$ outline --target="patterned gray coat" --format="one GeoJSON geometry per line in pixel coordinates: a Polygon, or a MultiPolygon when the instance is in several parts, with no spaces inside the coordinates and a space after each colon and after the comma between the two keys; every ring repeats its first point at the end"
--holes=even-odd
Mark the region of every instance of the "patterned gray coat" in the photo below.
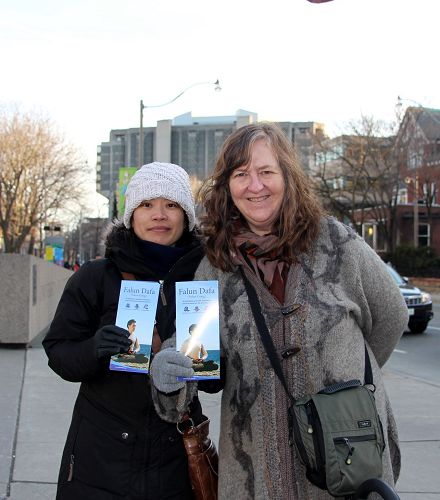
{"type": "MultiPolygon", "coordinates": [[[[392,485],[400,472],[400,456],[396,426],[382,380],[381,368],[390,356],[407,324],[408,318],[407,308],[400,292],[376,253],[351,229],[332,218],[325,217],[322,221],[319,236],[311,252],[300,256],[299,263],[291,266],[286,286],[285,306],[294,308],[296,312],[288,317],[283,316],[280,305],[255,275],[247,270],[247,275],[257,291],[266,321],[276,347],[280,353],[290,348],[300,348],[297,354],[280,359],[290,390],[295,397],[318,391],[324,386],[343,380],[364,378],[364,339],[369,349],[376,389],[375,397],[384,430],[386,446],[383,458],[384,479],[392,485]]],[[[226,378],[222,397],[219,448],[219,500],[228,500],[232,498],[267,500],[276,498],[301,500],[331,498],[327,493],[312,486],[305,477],[304,469],[289,446],[286,412],[288,401],[284,390],[271,367],[259,337],[239,272],[223,273],[213,268],[205,257],[194,279],[218,279],[220,288],[221,326],[221,343],[226,366],[226,378]]],[[[171,418],[170,405],[154,399],[166,420],[171,418]]]]}

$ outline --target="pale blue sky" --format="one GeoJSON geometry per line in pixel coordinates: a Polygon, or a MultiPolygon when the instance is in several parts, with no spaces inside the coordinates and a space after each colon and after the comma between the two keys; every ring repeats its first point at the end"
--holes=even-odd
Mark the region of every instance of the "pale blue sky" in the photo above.
{"type": "Polygon", "coordinates": [[[37,110],[49,115],[94,167],[96,159],[96,146],[107,139],[110,128],[138,127],[140,98],[148,105],[164,103],[195,82],[220,80],[223,90],[217,94],[210,85],[190,89],[173,104],[162,108],[145,110],[144,118],[146,126],[191,110],[195,116],[230,115],[240,108],[256,112],[261,120],[322,121],[332,133],[337,126],[364,113],[391,120],[398,95],[432,107],[440,107],[438,48],[438,25],[440,6],[439,0],[336,0],[320,5],[301,0],[224,0],[215,2],[207,0],[169,0],[163,1],[127,0],[2,0],[0,7],[0,50],[2,65],[0,84],[0,104],[17,103],[25,109],[37,110]]]}

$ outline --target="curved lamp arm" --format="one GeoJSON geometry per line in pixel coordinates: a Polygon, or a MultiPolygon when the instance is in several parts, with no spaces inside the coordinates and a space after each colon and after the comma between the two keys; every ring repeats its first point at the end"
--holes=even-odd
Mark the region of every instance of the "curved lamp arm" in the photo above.
{"type": "Polygon", "coordinates": [[[161,104],[153,105],[145,105],[141,99],[140,104],[140,117],[139,138],[138,155],[138,159],[139,169],[143,163],[143,141],[144,137],[143,130],[143,110],[147,108],[157,108],[162,107],[168,105],[172,103],[182,96],[186,91],[196,86],[203,85],[215,85],[215,91],[220,91],[221,89],[218,78],[215,82],[207,81],[197,82],[187,87],[171,100],[161,104]]]}
{"type": "Polygon", "coordinates": [[[215,82],[206,81],[202,82],[198,82],[191,85],[187,87],[171,100],[161,104],[153,105],[144,105],[142,100],[141,103],[143,104],[141,104],[143,108],[156,108],[168,105],[172,103],[182,96],[185,92],[192,88],[196,86],[203,85],[212,84],[210,85],[215,85],[215,91],[220,91],[221,87],[219,83],[219,82],[218,78],[215,82]]]}

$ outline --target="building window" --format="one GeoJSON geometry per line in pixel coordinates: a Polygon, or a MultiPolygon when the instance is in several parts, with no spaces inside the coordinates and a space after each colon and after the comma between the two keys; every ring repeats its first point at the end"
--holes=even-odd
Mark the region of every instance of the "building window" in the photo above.
{"type": "Polygon", "coordinates": [[[362,226],[362,236],[368,245],[370,245],[374,250],[374,235],[375,233],[374,229],[374,225],[370,223],[363,223],[362,226]]]}
{"type": "Polygon", "coordinates": [[[420,247],[423,247],[430,246],[430,225],[427,223],[419,223],[418,228],[418,243],[420,247]]]}
{"type": "Polygon", "coordinates": [[[333,184],[333,189],[336,190],[341,190],[345,188],[346,186],[346,179],[343,177],[337,177],[339,178],[334,178],[332,182],[333,184]]]}
{"type": "Polygon", "coordinates": [[[414,150],[409,153],[408,161],[409,167],[410,169],[414,169],[419,168],[422,164],[423,152],[424,151],[420,149],[414,151],[414,150]]]}
{"type": "Polygon", "coordinates": [[[397,201],[398,204],[408,204],[408,192],[407,188],[403,188],[398,190],[397,201]]]}
{"type": "Polygon", "coordinates": [[[382,225],[374,222],[368,222],[362,224],[362,236],[366,242],[371,247],[376,251],[386,251],[386,240],[384,232],[382,225]]]}
{"type": "MultiPolygon", "coordinates": [[[[425,182],[423,185],[423,191],[424,199],[427,200],[428,204],[432,205],[436,203],[436,186],[435,182],[425,182]]],[[[423,202],[425,200],[422,200],[422,204],[423,202]]]]}

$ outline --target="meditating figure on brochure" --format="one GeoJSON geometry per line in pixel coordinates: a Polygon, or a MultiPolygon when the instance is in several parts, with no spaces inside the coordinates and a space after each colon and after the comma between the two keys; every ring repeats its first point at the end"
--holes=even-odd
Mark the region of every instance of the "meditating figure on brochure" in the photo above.
{"type": "Polygon", "coordinates": [[[197,331],[197,324],[192,324],[189,328],[189,333],[190,337],[185,340],[180,347],[180,351],[193,360],[193,367],[194,371],[201,371],[214,370],[218,369],[218,365],[211,360],[207,360],[208,356],[208,352],[200,341],[201,333],[197,331]]]}
{"type": "Polygon", "coordinates": [[[136,326],[136,322],[134,319],[130,319],[127,323],[127,330],[128,330],[130,334],[128,338],[132,343],[129,349],[128,353],[130,354],[134,354],[139,352],[140,350],[140,344],[138,339],[134,332],[135,332],[136,326]]]}

